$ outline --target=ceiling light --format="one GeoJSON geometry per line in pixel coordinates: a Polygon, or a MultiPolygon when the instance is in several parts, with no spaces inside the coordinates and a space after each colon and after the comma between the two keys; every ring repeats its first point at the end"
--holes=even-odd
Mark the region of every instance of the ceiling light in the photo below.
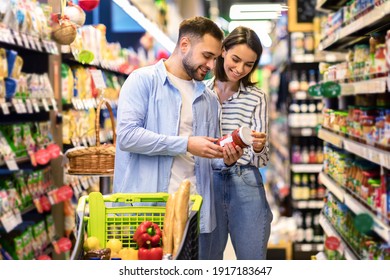
{"type": "Polygon", "coordinates": [[[279,4],[235,4],[230,7],[230,11],[229,15],[231,19],[275,19],[281,16],[281,12],[287,10],[287,6],[279,4]]]}

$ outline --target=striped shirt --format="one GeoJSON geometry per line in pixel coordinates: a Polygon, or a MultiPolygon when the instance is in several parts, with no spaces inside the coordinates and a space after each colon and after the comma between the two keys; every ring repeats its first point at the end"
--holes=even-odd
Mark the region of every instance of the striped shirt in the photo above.
{"type": "MultiPolygon", "coordinates": [[[[268,138],[268,96],[261,90],[254,86],[245,87],[241,82],[239,90],[235,93],[219,107],[220,124],[221,130],[221,135],[225,135],[230,133],[239,127],[245,126],[250,128],[253,130],[266,133],[268,138]]],[[[241,158],[236,163],[240,165],[246,165],[250,164],[259,167],[266,166],[269,160],[269,145],[267,140],[266,144],[262,151],[258,153],[254,152],[253,148],[246,148],[241,158]]],[[[205,81],[206,86],[210,88],[217,96],[217,94],[214,90],[214,82],[215,78],[205,81]]]]}

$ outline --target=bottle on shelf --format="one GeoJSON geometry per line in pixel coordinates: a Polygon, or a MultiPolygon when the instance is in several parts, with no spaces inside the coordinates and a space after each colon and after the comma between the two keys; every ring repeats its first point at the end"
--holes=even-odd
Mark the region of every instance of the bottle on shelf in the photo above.
{"type": "Polygon", "coordinates": [[[301,162],[304,164],[308,164],[309,162],[309,151],[306,143],[302,146],[301,155],[301,162]]]}
{"type": "Polygon", "coordinates": [[[294,143],[292,145],[292,160],[291,160],[293,164],[297,164],[302,163],[301,151],[300,148],[299,144],[294,141],[294,143]]]}
{"type": "Polygon", "coordinates": [[[294,94],[298,91],[300,87],[300,83],[298,79],[298,75],[297,71],[293,70],[292,73],[292,77],[288,85],[289,92],[292,94],[294,94]]]}
{"type": "Polygon", "coordinates": [[[307,91],[309,87],[309,84],[307,80],[306,71],[302,71],[301,74],[299,84],[299,90],[304,92],[308,92],[307,91]]]}
{"type": "Polygon", "coordinates": [[[305,222],[306,226],[305,231],[305,241],[310,243],[314,241],[314,230],[312,224],[313,226],[313,213],[307,212],[306,211],[305,218],[305,222]]]}
{"type": "Polygon", "coordinates": [[[317,83],[315,75],[315,71],[316,70],[312,69],[310,70],[309,71],[309,80],[308,87],[316,85],[317,83]]]}
{"type": "Polygon", "coordinates": [[[302,199],[302,195],[301,180],[301,176],[299,173],[295,173],[293,176],[291,192],[292,199],[294,200],[298,200],[302,199]]]}
{"type": "Polygon", "coordinates": [[[317,190],[316,175],[314,174],[310,174],[309,179],[310,196],[310,199],[314,199],[313,200],[317,198],[317,190]]]}
{"type": "Polygon", "coordinates": [[[310,190],[309,183],[308,174],[304,173],[301,177],[301,199],[305,200],[309,200],[310,198],[310,190]]]}

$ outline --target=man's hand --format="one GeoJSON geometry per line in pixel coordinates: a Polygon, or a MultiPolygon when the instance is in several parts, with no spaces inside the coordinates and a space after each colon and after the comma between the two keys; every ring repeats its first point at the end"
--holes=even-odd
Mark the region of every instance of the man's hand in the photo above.
{"type": "Polygon", "coordinates": [[[241,157],[243,153],[243,149],[239,146],[234,144],[235,143],[228,143],[224,145],[223,153],[224,157],[224,161],[225,165],[229,166],[232,165],[241,157]]]}
{"type": "Polygon", "coordinates": [[[205,136],[191,136],[188,140],[188,144],[187,149],[192,155],[207,158],[220,158],[224,157],[224,153],[223,151],[224,149],[220,146],[214,143],[219,139],[205,136]]]}

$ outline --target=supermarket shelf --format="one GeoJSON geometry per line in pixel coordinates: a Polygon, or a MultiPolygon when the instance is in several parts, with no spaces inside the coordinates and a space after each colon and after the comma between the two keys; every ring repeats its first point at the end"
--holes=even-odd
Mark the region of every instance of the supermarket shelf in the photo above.
{"type": "Polygon", "coordinates": [[[337,147],[342,148],[343,148],[343,140],[344,138],[337,134],[329,131],[325,129],[321,128],[318,132],[318,137],[323,140],[337,147]]]}
{"type": "Polygon", "coordinates": [[[336,11],[338,10],[345,5],[348,1],[349,0],[319,0],[317,1],[316,10],[323,11],[336,11]]]}
{"type": "Polygon", "coordinates": [[[381,78],[377,78],[369,80],[349,83],[340,83],[341,89],[341,95],[344,96],[362,94],[369,94],[386,93],[387,91],[387,77],[379,77],[381,78]]]}
{"type": "Polygon", "coordinates": [[[291,170],[295,173],[319,173],[322,169],[323,165],[321,164],[292,164],[291,166],[291,170]]]}
{"type": "Polygon", "coordinates": [[[348,139],[328,130],[322,128],[319,130],[318,137],[321,139],[356,155],[366,159],[377,164],[390,169],[390,152],[365,144],[359,143],[355,141],[348,139]]]}
{"type": "Polygon", "coordinates": [[[334,195],[335,195],[340,202],[344,203],[344,199],[346,192],[329,176],[323,172],[322,171],[319,175],[319,181],[334,195]]]}
{"type": "Polygon", "coordinates": [[[369,214],[374,221],[373,230],[375,232],[388,243],[390,242],[390,226],[379,217],[371,211],[368,207],[348,193],[337,183],[331,178],[327,175],[323,173],[320,173],[320,179],[323,185],[330,191],[355,214],[359,214],[364,213],[369,214]]]}
{"type": "Polygon", "coordinates": [[[344,27],[326,37],[319,45],[319,50],[330,50],[341,49],[358,42],[364,39],[368,39],[368,36],[365,36],[375,31],[386,30],[388,29],[389,25],[388,17],[390,13],[390,0],[380,5],[375,7],[370,11],[363,16],[344,27]]]}
{"type": "Polygon", "coordinates": [[[1,35],[0,38],[0,42],[4,44],[8,44],[9,46],[30,51],[33,51],[37,53],[43,53],[48,54],[59,55],[59,51],[56,42],[49,40],[45,40],[28,34],[20,33],[4,27],[0,27],[0,31],[1,35]]]}
{"type": "Polygon", "coordinates": [[[293,136],[304,136],[306,137],[311,136],[315,136],[317,135],[316,130],[316,128],[312,127],[306,127],[302,128],[294,127],[290,127],[290,135],[293,136]]]}
{"type": "Polygon", "coordinates": [[[344,139],[343,143],[344,149],[354,154],[373,162],[389,169],[390,169],[390,152],[385,151],[371,146],[359,143],[356,142],[348,139],[344,139]]]}
{"type": "Polygon", "coordinates": [[[345,258],[348,260],[357,260],[359,259],[355,254],[348,246],[347,244],[342,237],[321,212],[319,222],[324,231],[327,236],[333,236],[337,237],[340,241],[340,246],[339,250],[344,253],[345,258]]]}
{"type": "Polygon", "coordinates": [[[294,243],[294,250],[296,251],[305,252],[322,251],[323,251],[324,247],[324,245],[323,244],[307,243],[294,243]]]}
{"type": "Polygon", "coordinates": [[[322,209],[324,205],[324,201],[322,200],[303,200],[299,201],[293,201],[293,207],[297,209],[322,209]]]}
{"type": "Polygon", "coordinates": [[[328,52],[330,53],[322,52],[318,52],[320,53],[312,54],[296,54],[292,56],[291,61],[294,63],[306,63],[327,62],[331,62],[344,61],[345,59],[345,53],[337,52],[328,52]]]}

